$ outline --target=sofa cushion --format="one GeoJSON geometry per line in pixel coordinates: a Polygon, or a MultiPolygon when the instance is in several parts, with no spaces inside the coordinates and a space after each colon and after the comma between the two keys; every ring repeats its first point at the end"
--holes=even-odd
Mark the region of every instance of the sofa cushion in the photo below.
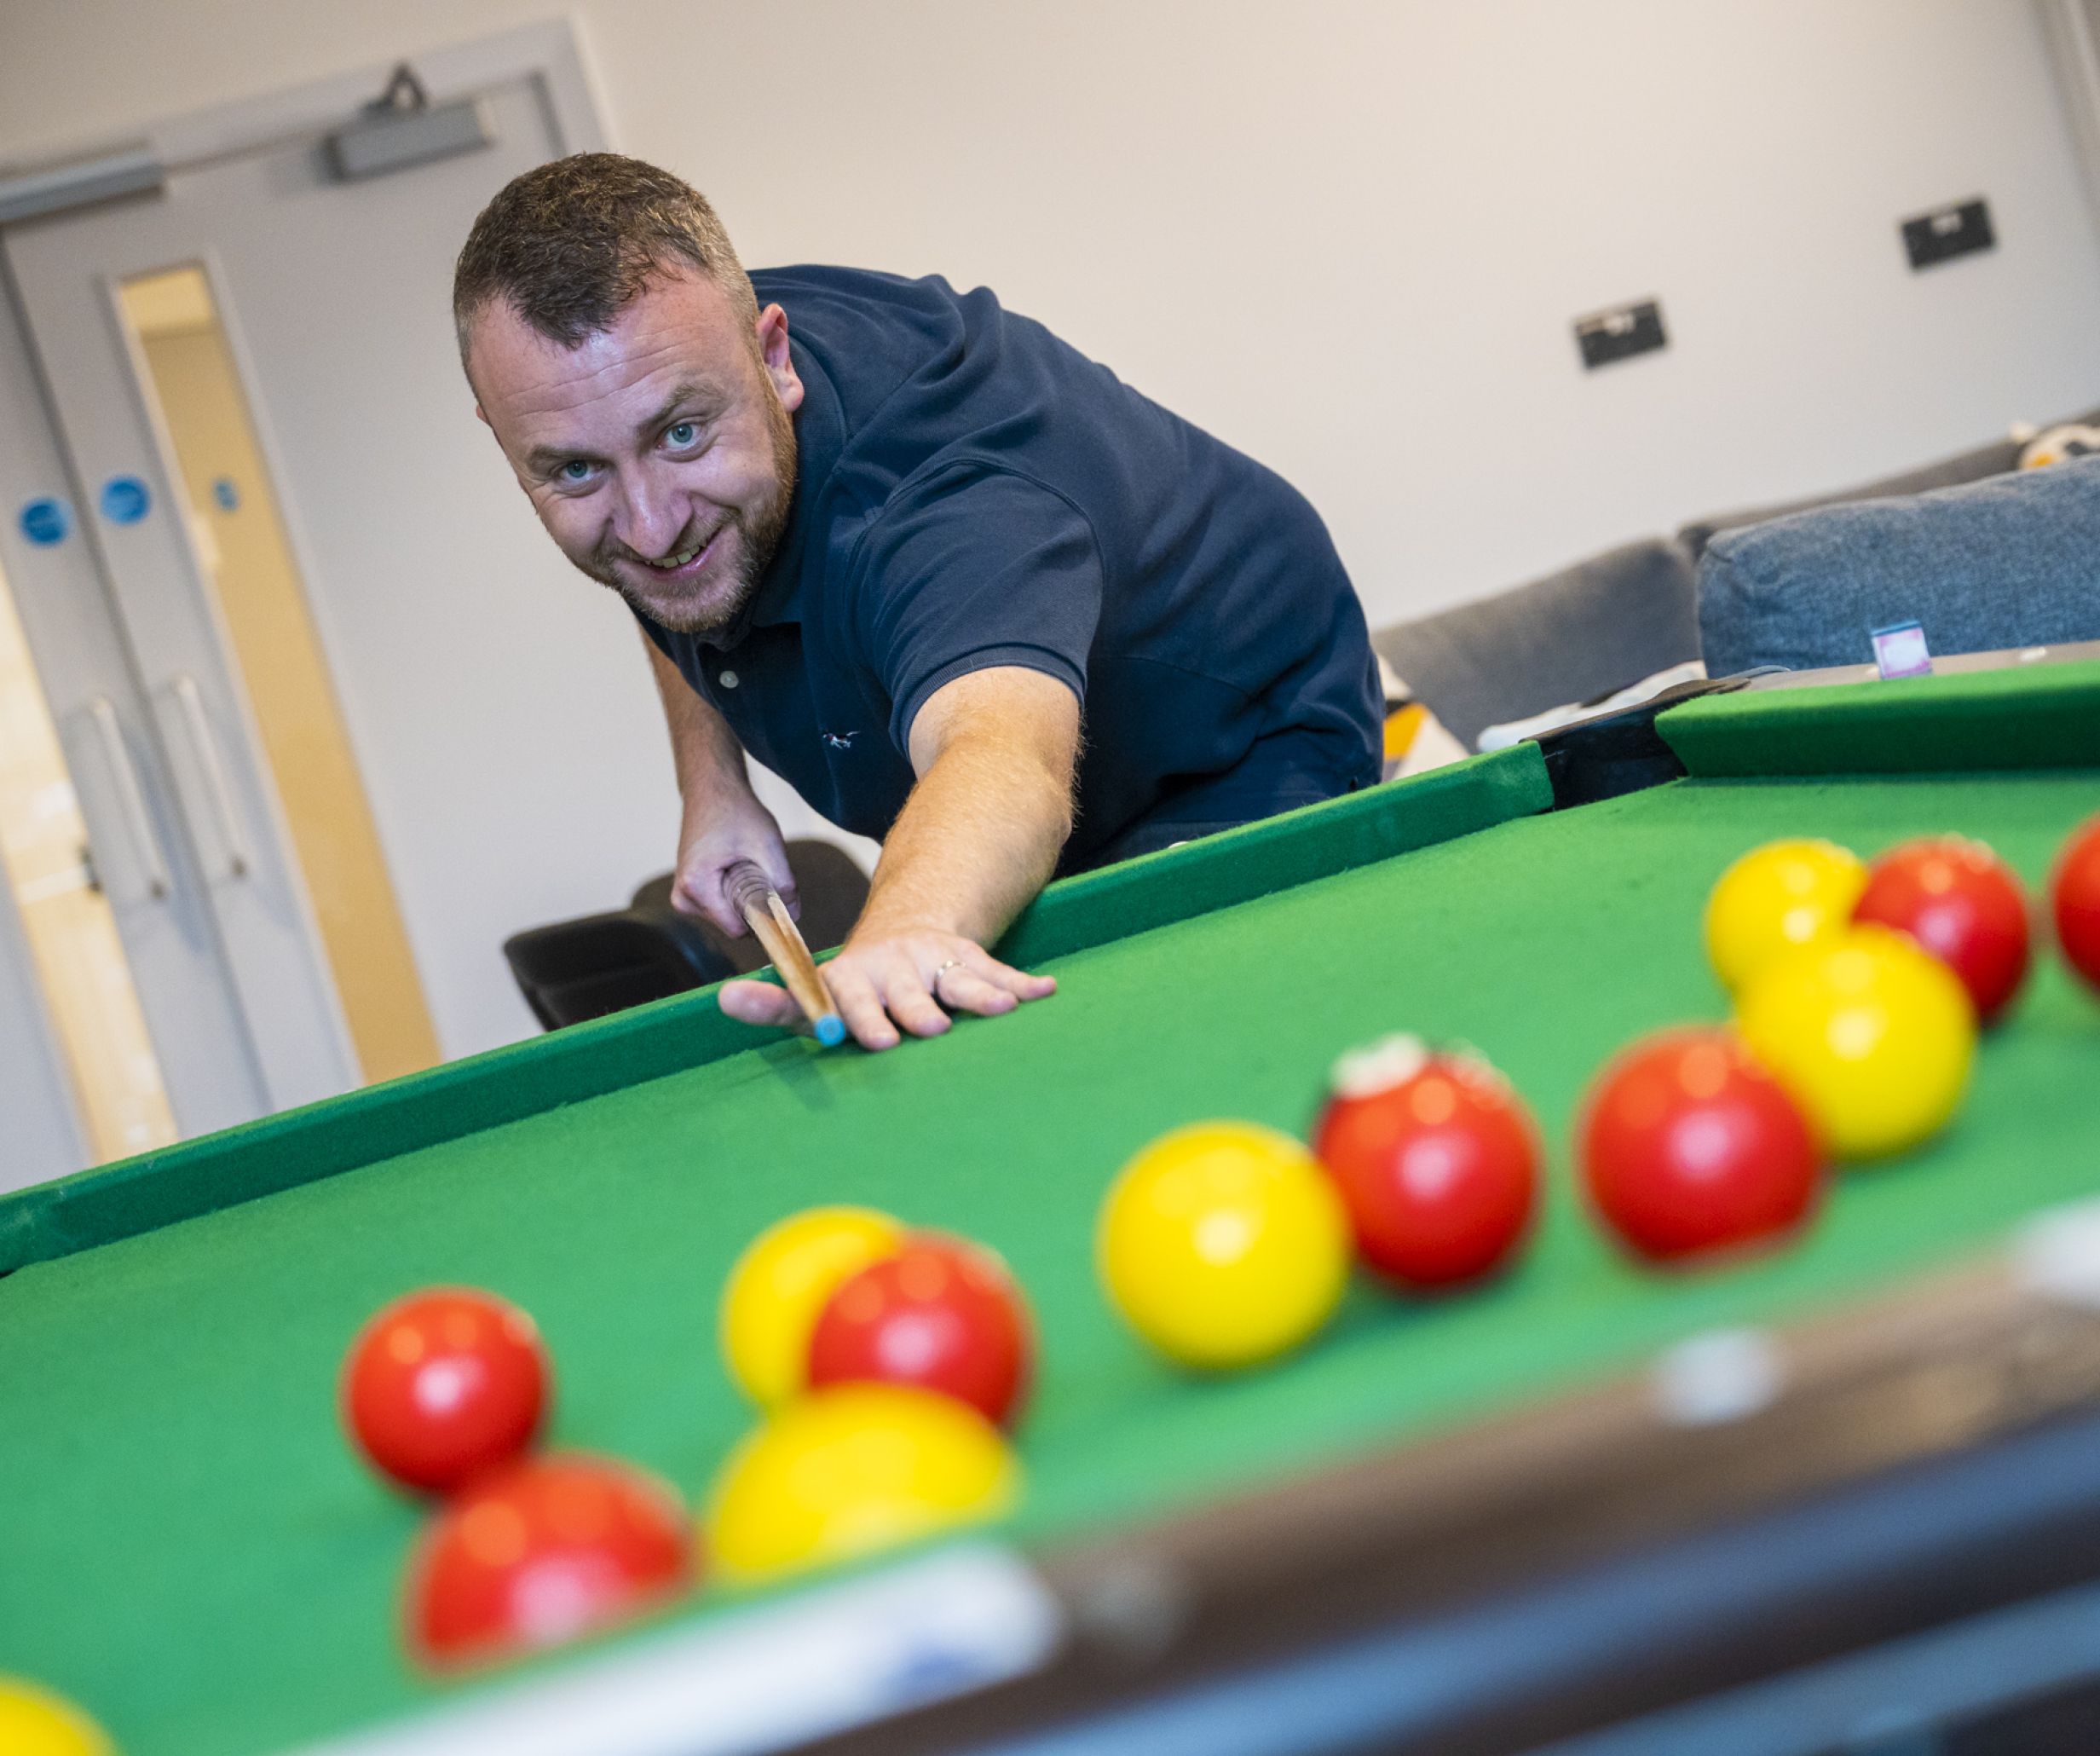
{"type": "Polygon", "coordinates": [[[1696,562],[1702,559],[1711,540],[1720,533],[1837,505],[1865,500],[1904,497],[1985,479],[2016,469],[2022,448],[2021,442],[2010,438],[1934,464],[1841,493],[1711,516],[1683,526],[1678,534],[1696,562]]]}
{"type": "Polygon", "coordinates": [[[1539,712],[1562,702],[1599,696],[1699,653],[1692,562],[1674,540],[1652,539],[1611,551],[1554,575],[1480,601],[1373,633],[1372,644],[1420,700],[1468,748],[1486,726],[1539,712]]]}
{"type": "Polygon", "coordinates": [[[1800,669],[1872,662],[1872,631],[1915,619],[1937,654],[1988,650],[2100,638],[2100,458],[1999,476],[1907,499],[1876,500],[1827,507],[1716,535],[1699,573],[1699,617],[1708,673],[1718,678],[1768,664],[1800,669]]]}
{"type": "MultiPolygon", "coordinates": [[[[1904,497],[1984,479],[2011,471],[2019,465],[2026,441],[2009,438],[1843,492],[1710,516],[1683,526],[1677,534],[1695,563],[1700,560],[1709,542],[1717,533],[1834,505],[1868,499],[1904,497]]],[[[2071,423],[2100,424],[2100,409],[2068,418],[2071,423]]]]}

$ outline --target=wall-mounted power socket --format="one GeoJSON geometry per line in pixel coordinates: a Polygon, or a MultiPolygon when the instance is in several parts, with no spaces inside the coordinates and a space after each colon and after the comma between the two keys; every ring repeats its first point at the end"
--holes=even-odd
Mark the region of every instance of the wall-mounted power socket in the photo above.
{"type": "Polygon", "coordinates": [[[1993,249],[1996,241],[1988,204],[1979,198],[1931,211],[1901,222],[1901,234],[1912,269],[1919,270],[1965,254],[1993,249]]]}
{"type": "Polygon", "coordinates": [[[1575,332],[1584,367],[1589,370],[1667,346],[1667,339],[1657,301],[1651,299],[1615,307],[1576,320],[1575,332]]]}

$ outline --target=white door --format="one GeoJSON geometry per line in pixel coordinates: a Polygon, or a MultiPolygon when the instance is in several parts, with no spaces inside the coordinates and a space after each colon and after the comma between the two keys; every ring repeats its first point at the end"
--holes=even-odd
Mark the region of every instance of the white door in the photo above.
{"type": "MultiPolygon", "coordinates": [[[[394,875],[449,829],[491,864],[523,800],[591,782],[504,767],[504,711],[487,753],[431,748],[415,708],[459,697],[478,656],[511,689],[511,721],[599,719],[607,655],[649,740],[644,766],[668,771],[633,628],[601,615],[585,634],[488,611],[520,598],[504,575],[527,543],[534,563],[551,556],[470,413],[444,318],[453,257],[476,209],[518,170],[599,141],[574,39],[565,27],[535,27],[417,61],[435,110],[465,98],[476,106],[473,143],[367,176],[344,176],[329,141],[389,78],[378,68],[153,130],[130,194],[82,182],[85,200],[0,224],[0,253],[48,397],[81,529],[69,545],[5,547],[28,622],[62,602],[114,607],[102,643],[135,679],[43,660],[54,638],[32,638],[120,915],[138,988],[162,1055],[226,1060],[212,1081],[165,1069],[171,1099],[196,1083],[213,1100],[176,1104],[184,1135],[429,1064],[441,1054],[424,971],[465,944],[482,991],[501,980],[503,934],[579,907],[479,915],[462,933],[424,904],[414,932],[394,875]],[[187,944],[199,966],[182,979],[146,957],[156,939],[187,944]]],[[[55,498],[43,460],[20,460],[43,413],[0,381],[0,494],[55,498]]],[[[626,887],[668,860],[672,804],[609,858],[626,887]]],[[[448,1031],[453,1051],[521,1033],[524,1009],[505,993],[504,1018],[448,1031]]],[[[626,891],[595,888],[586,905],[617,906],[626,891]]],[[[455,881],[475,906],[475,871],[455,881]]]]}
{"type": "Polygon", "coordinates": [[[153,731],[171,760],[172,797],[201,866],[214,928],[274,1107],[318,1099],[355,1083],[346,1029],[320,951],[318,933],[250,707],[251,690],[268,679],[243,672],[229,637],[231,619],[179,472],[158,398],[150,394],[144,349],[151,337],[126,309],[127,285],[164,266],[149,211],[118,207],[9,228],[3,242],[69,453],[95,517],[95,540],[142,680],[153,731]]]}
{"type": "Polygon", "coordinates": [[[126,650],[19,330],[0,305],[0,1191],[251,1118],[266,1102],[251,1039],[229,984],[199,864],[172,810],[166,760],[126,650]]]}

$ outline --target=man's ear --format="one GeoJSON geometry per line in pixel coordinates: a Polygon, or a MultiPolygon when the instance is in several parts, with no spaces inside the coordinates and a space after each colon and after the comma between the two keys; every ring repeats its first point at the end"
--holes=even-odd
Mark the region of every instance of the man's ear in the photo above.
{"type": "Polygon", "coordinates": [[[475,416],[486,425],[493,425],[489,421],[485,410],[477,400],[475,406],[475,416]]]}
{"type": "Polygon", "coordinates": [[[756,320],[755,334],[762,363],[784,407],[792,414],[804,401],[804,387],[793,363],[788,337],[788,320],[783,309],[776,303],[762,309],[756,320]]]}

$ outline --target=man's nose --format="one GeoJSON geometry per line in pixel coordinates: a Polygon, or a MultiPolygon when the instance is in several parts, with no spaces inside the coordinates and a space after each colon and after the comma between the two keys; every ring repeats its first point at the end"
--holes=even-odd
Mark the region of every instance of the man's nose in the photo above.
{"type": "Polygon", "coordinates": [[[638,472],[624,485],[624,528],[615,528],[620,540],[640,556],[654,560],[669,552],[689,522],[684,500],[670,490],[668,485],[652,481],[646,472],[638,472]]]}

